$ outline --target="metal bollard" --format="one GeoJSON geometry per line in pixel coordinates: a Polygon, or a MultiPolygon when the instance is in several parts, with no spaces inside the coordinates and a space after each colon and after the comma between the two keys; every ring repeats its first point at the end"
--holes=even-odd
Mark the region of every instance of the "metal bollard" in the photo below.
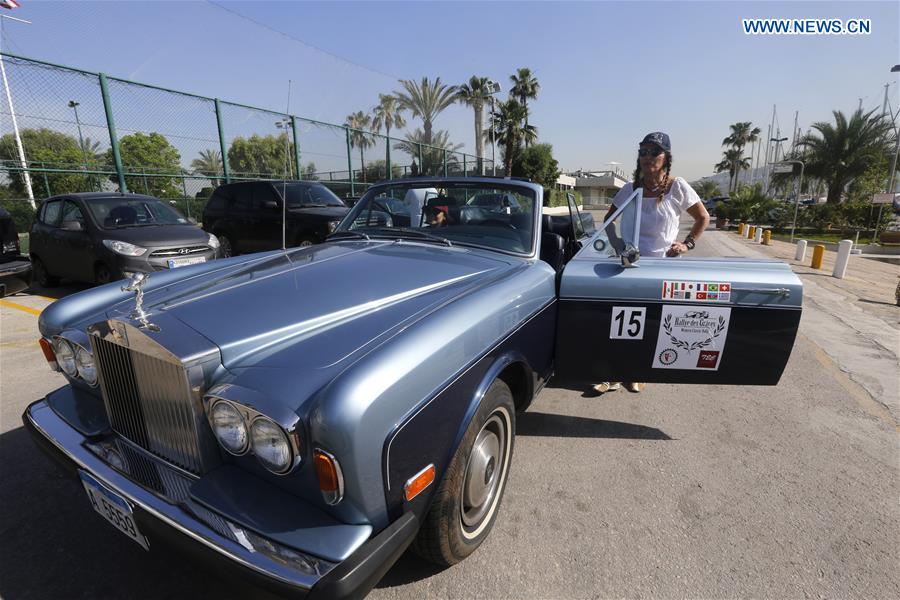
{"type": "Polygon", "coordinates": [[[844,278],[846,272],[853,243],[851,240],[841,240],[839,244],[833,275],[836,278],[844,278]]]}
{"type": "Polygon", "coordinates": [[[742,236],[744,235],[745,224],[744,223],[740,223],[738,227],[738,234],[742,236]]]}
{"type": "Polygon", "coordinates": [[[762,240],[763,231],[763,227],[757,227],[755,231],[754,240],[755,243],[760,244],[762,240]]]}
{"type": "Polygon", "coordinates": [[[756,229],[757,228],[755,225],[751,225],[749,228],[747,235],[747,239],[753,239],[755,235],[756,229]]]}
{"type": "Polygon", "coordinates": [[[795,257],[795,261],[799,261],[801,262],[805,260],[805,255],[807,247],[807,240],[798,240],[797,243],[795,257]]]}
{"type": "Polygon", "coordinates": [[[771,230],[767,229],[763,231],[762,244],[764,245],[771,245],[771,230]]]}
{"type": "Polygon", "coordinates": [[[811,268],[816,269],[820,269],[822,266],[825,250],[825,245],[818,244],[813,247],[813,254],[811,264],[811,268]]]}

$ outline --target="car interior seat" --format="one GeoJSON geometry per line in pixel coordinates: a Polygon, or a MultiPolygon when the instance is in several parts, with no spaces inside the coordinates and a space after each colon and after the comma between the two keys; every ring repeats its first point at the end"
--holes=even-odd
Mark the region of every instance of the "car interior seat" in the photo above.
{"type": "Polygon", "coordinates": [[[113,208],[106,217],[103,224],[108,227],[113,227],[123,225],[128,225],[135,224],[137,220],[137,211],[130,206],[125,205],[121,205],[113,208]]]}

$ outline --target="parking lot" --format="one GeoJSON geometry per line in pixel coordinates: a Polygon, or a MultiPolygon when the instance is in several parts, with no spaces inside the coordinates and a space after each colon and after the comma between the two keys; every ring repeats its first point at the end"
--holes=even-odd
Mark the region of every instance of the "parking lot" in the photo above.
{"type": "MultiPolygon", "coordinates": [[[[371,598],[520,597],[900,597],[900,524],[897,423],[891,414],[837,365],[813,339],[814,322],[804,318],[789,365],[778,387],[758,387],[649,385],[641,395],[619,390],[599,397],[589,390],[545,389],[526,414],[519,415],[511,477],[494,532],[474,555],[452,568],[439,570],[407,553],[372,591],[371,598]]],[[[164,551],[146,553],[93,513],[80,484],[62,478],[29,439],[19,418],[26,405],[64,383],[63,376],[49,371],[37,345],[37,313],[57,296],[78,288],[62,288],[15,296],[0,302],[0,547],[0,596],[7,598],[116,598],[263,597],[262,592],[232,583],[164,551]]],[[[710,232],[697,244],[700,255],[732,255],[725,233],[710,232]]]]}

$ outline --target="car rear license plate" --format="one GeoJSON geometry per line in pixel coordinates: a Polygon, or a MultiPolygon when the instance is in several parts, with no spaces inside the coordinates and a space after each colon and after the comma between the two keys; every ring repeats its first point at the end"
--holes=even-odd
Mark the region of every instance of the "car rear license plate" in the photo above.
{"type": "Polygon", "coordinates": [[[175,268],[195,264],[206,262],[206,258],[202,256],[198,257],[194,257],[180,258],[168,259],[167,264],[168,268],[175,268]]]}
{"type": "Polygon", "coordinates": [[[108,489],[84,471],[79,471],[79,476],[91,503],[96,512],[123,533],[145,549],[149,550],[147,539],[141,534],[134,519],[131,507],[125,499],[108,489]]]}

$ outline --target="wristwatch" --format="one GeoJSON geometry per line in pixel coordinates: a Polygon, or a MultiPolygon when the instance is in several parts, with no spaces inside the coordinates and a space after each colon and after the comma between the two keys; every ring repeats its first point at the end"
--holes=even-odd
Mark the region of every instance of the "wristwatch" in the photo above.
{"type": "Polygon", "coordinates": [[[689,234],[685,239],[683,243],[687,248],[689,250],[693,250],[695,247],[695,241],[692,235],[689,234]]]}

